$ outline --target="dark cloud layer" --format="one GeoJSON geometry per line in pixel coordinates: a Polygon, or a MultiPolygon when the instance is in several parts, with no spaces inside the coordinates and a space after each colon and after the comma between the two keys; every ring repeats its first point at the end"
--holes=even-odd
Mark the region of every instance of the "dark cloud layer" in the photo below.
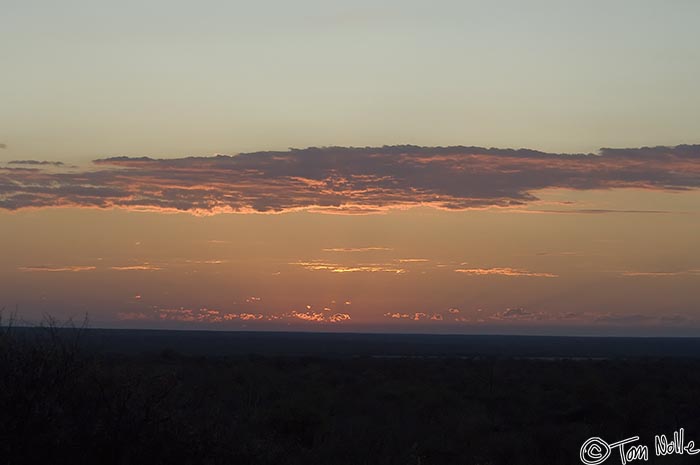
{"type": "Polygon", "coordinates": [[[700,188],[700,145],[628,149],[601,149],[598,154],[556,154],[524,149],[519,150],[471,147],[442,147],[388,146],[377,148],[349,148],[337,147],[298,149],[276,152],[263,152],[224,156],[161,159],[120,157],[98,160],[87,170],[0,170],[0,208],[11,210],[26,208],[69,206],[177,211],[205,214],[225,212],[279,212],[300,209],[344,213],[367,213],[422,205],[451,210],[474,208],[519,206],[537,200],[536,191],[547,188],[592,189],[635,188],[678,191],[700,188]]]}

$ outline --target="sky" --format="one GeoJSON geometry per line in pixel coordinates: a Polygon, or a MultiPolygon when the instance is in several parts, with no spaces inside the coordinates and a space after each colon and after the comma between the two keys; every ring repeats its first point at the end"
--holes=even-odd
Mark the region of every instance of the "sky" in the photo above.
{"type": "Polygon", "coordinates": [[[700,33],[696,26],[700,5],[694,1],[454,1],[351,2],[127,1],[3,1],[0,30],[0,307],[32,322],[50,314],[61,320],[89,315],[91,327],[471,333],[630,335],[700,335],[700,309],[694,296],[700,277],[700,191],[700,33]]]}

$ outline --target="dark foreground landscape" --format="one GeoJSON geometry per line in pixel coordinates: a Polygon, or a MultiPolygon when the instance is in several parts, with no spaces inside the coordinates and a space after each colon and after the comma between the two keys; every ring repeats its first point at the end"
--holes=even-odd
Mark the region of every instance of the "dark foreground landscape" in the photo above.
{"type": "MultiPolygon", "coordinates": [[[[0,464],[326,464],[577,464],[582,443],[593,435],[611,442],[637,435],[650,449],[648,464],[700,463],[700,455],[655,456],[654,434],[670,434],[683,426],[687,440],[700,441],[700,339],[570,338],[269,333],[236,333],[4,328],[0,337],[0,464]]],[[[605,463],[621,463],[615,452],[605,463]]]]}

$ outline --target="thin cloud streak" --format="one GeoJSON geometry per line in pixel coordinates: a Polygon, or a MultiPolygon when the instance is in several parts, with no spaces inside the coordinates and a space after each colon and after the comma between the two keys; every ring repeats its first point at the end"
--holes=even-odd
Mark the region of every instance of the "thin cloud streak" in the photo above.
{"type": "Polygon", "coordinates": [[[691,270],[668,271],[627,271],[621,272],[621,275],[627,277],[668,277],[694,275],[700,275],[700,269],[689,269],[691,270]]]}
{"type": "Polygon", "coordinates": [[[532,277],[555,278],[559,276],[551,273],[536,272],[508,267],[501,267],[497,268],[479,268],[457,269],[453,271],[464,274],[481,276],[492,275],[512,277],[532,277]]]}
{"type": "Polygon", "coordinates": [[[383,264],[370,264],[344,265],[333,263],[311,261],[307,262],[302,261],[300,262],[293,262],[289,264],[300,266],[309,271],[326,271],[334,273],[366,273],[385,272],[399,274],[406,273],[405,269],[383,264]]]}
{"type": "Polygon", "coordinates": [[[8,162],[8,164],[17,165],[27,165],[50,166],[54,166],[58,167],[60,166],[64,166],[64,163],[59,161],[51,161],[29,160],[13,160],[8,162]]]}
{"type": "Polygon", "coordinates": [[[58,272],[79,272],[92,271],[96,270],[96,266],[77,266],[73,265],[61,266],[45,266],[28,266],[18,267],[19,272],[49,272],[53,273],[58,272]]]}
{"type": "Polygon", "coordinates": [[[111,270],[120,271],[158,271],[164,268],[154,265],[148,264],[141,264],[139,265],[117,266],[110,267],[111,270]]]}
{"type": "Polygon", "coordinates": [[[591,215],[614,214],[661,214],[682,213],[666,210],[628,210],[606,209],[574,209],[570,210],[519,210],[520,213],[547,214],[584,214],[591,215]]]}
{"type": "Polygon", "coordinates": [[[349,253],[362,252],[383,251],[390,251],[394,249],[386,247],[366,247],[348,248],[344,248],[340,247],[338,248],[325,248],[321,250],[324,252],[332,252],[349,253]]]}

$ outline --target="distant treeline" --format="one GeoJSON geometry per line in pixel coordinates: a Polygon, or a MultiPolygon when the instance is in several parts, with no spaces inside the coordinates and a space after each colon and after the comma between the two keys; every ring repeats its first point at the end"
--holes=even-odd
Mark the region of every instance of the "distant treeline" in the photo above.
{"type": "MultiPolygon", "coordinates": [[[[678,337],[595,337],[479,335],[390,334],[293,332],[146,330],[82,328],[81,337],[83,344],[91,350],[106,353],[133,355],[158,352],[166,348],[176,348],[181,354],[190,355],[221,356],[242,355],[350,357],[360,356],[467,357],[539,358],[610,358],[677,357],[700,358],[700,338],[678,337]]],[[[44,331],[34,327],[16,327],[13,332],[27,336],[44,331]]],[[[56,328],[56,334],[71,338],[73,330],[69,328],[56,328]]]]}

